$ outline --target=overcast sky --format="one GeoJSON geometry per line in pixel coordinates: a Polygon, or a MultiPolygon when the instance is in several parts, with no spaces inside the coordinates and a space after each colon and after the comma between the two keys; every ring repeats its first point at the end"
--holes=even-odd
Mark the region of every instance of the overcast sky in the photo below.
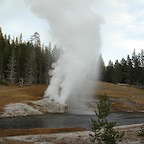
{"type": "MultiPolygon", "coordinates": [[[[112,60],[114,63],[116,59],[121,59],[122,57],[126,58],[127,54],[131,55],[135,47],[137,53],[144,49],[144,0],[94,0],[97,2],[92,7],[93,11],[99,15],[103,18],[104,23],[101,27],[101,37],[102,41],[101,52],[106,64],[107,64],[108,60],[112,60]]],[[[12,38],[18,36],[21,32],[23,35],[23,40],[28,40],[34,32],[38,32],[41,37],[41,41],[47,45],[51,40],[54,44],[54,40],[52,40],[48,23],[48,21],[43,18],[38,17],[35,13],[33,13],[27,0],[0,0],[0,25],[2,28],[4,34],[10,34],[12,38]]],[[[33,3],[37,3],[37,0],[34,0],[33,3]]],[[[45,0],[41,0],[42,4],[45,0]]]]}

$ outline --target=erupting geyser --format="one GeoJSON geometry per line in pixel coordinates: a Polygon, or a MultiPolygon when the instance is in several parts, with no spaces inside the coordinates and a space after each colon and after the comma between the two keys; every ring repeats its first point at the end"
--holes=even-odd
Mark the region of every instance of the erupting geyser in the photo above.
{"type": "Polygon", "coordinates": [[[47,20],[50,27],[50,32],[53,39],[60,45],[65,49],[64,52],[59,59],[54,65],[53,63],[53,69],[51,73],[51,79],[50,84],[48,88],[45,93],[45,97],[49,97],[60,103],[65,103],[72,98],[81,96],[86,97],[84,96],[89,96],[92,89],[94,85],[90,80],[92,79],[96,79],[98,76],[99,65],[98,64],[99,51],[101,43],[100,40],[100,26],[104,20],[100,16],[93,11],[94,4],[98,2],[95,0],[46,0],[40,1],[42,0],[38,0],[35,2],[31,1],[31,8],[38,16],[47,20]]]}

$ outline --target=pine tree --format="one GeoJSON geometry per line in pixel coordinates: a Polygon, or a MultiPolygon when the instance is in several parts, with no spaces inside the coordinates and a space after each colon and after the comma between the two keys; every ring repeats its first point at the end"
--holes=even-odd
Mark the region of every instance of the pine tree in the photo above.
{"type": "Polygon", "coordinates": [[[122,83],[126,83],[127,81],[127,62],[123,57],[121,61],[122,75],[122,83]]]}
{"type": "Polygon", "coordinates": [[[121,83],[123,78],[122,67],[118,60],[116,60],[114,67],[113,73],[112,80],[114,83],[121,83]]]}
{"type": "Polygon", "coordinates": [[[13,42],[11,45],[10,41],[10,37],[9,35],[7,39],[7,36],[6,35],[4,36],[5,46],[3,50],[3,54],[2,67],[2,76],[5,81],[7,78],[8,66],[10,58],[12,55],[12,50],[14,49],[12,44],[14,44],[13,42]]]}
{"type": "Polygon", "coordinates": [[[36,63],[35,56],[36,58],[35,51],[35,50],[32,44],[30,43],[27,44],[29,50],[27,54],[27,56],[25,66],[25,72],[24,81],[26,85],[27,85],[35,84],[37,81],[37,77],[36,70],[37,66],[36,68],[36,63]]]}
{"type": "Polygon", "coordinates": [[[116,126],[116,122],[108,122],[107,117],[110,113],[110,102],[109,104],[108,100],[106,96],[100,98],[100,101],[98,105],[98,112],[95,112],[98,119],[97,120],[93,119],[91,119],[92,123],[92,132],[94,132],[89,134],[90,138],[91,143],[92,142],[96,142],[96,140],[98,144],[116,144],[117,141],[122,139],[122,138],[124,134],[124,132],[119,132],[115,130],[114,129],[115,124],[116,126]]]}
{"type": "Polygon", "coordinates": [[[106,66],[104,77],[106,82],[112,82],[112,81],[114,70],[113,62],[110,60],[107,67],[106,66]]]}
{"type": "Polygon", "coordinates": [[[40,36],[38,32],[35,32],[31,37],[30,42],[31,40],[31,45],[32,43],[34,47],[41,47],[41,45],[40,36]]]}
{"type": "Polygon", "coordinates": [[[41,84],[43,80],[42,81],[43,77],[43,50],[41,44],[40,36],[38,32],[35,32],[33,36],[31,37],[31,41],[33,46],[35,50],[35,55],[36,67],[37,79],[37,83],[40,83],[41,84]]]}
{"type": "Polygon", "coordinates": [[[144,83],[144,50],[142,49],[139,55],[139,60],[140,58],[139,62],[140,60],[140,70],[139,81],[142,86],[144,83]]]}
{"type": "Polygon", "coordinates": [[[135,48],[132,55],[132,61],[134,70],[133,77],[135,84],[138,84],[139,82],[140,68],[140,61],[138,56],[135,51],[135,48]]]}
{"type": "Polygon", "coordinates": [[[7,80],[9,80],[11,84],[14,84],[16,81],[16,62],[14,52],[15,45],[13,40],[12,47],[12,54],[9,60],[8,67],[8,71],[7,69],[8,75],[7,76],[7,80]]]}
{"type": "Polygon", "coordinates": [[[3,66],[4,62],[4,56],[5,42],[4,37],[2,32],[2,28],[0,26],[0,80],[4,78],[4,64],[3,66]]]}
{"type": "Polygon", "coordinates": [[[52,60],[51,52],[52,50],[51,42],[50,42],[48,47],[45,47],[45,61],[44,59],[45,65],[45,74],[44,72],[45,78],[45,82],[48,86],[50,82],[50,77],[49,73],[51,68],[52,60]]]}
{"type": "Polygon", "coordinates": [[[128,84],[132,84],[133,82],[133,72],[132,59],[131,61],[129,54],[127,57],[127,82],[128,84]]]}

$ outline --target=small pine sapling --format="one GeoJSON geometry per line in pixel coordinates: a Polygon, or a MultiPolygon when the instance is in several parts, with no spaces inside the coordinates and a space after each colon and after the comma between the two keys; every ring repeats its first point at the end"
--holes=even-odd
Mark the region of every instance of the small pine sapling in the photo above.
{"type": "Polygon", "coordinates": [[[122,138],[124,134],[124,132],[119,132],[114,129],[114,127],[116,124],[116,122],[108,122],[107,117],[110,113],[110,104],[106,96],[106,95],[101,97],[98,105],[98,112],[95,112],[97,117],[97,120],[93,119],[91,119],[92,123],[92,132],[94,132],[89,134],[90,137],[90,141],[95,143],[96,141],[99,144],[116,144],[117,141],[122,139],[122,138]]]}

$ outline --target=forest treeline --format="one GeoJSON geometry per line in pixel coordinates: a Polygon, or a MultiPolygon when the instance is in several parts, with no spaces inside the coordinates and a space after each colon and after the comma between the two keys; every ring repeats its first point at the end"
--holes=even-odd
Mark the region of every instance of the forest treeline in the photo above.
{"type": "Polygon", "coordinates": [[[35,32],[30,38],[31,39],[27,41],[23,41],[22,36],[22,34],[15,38],[11,39],[10,35],[3,35],[2,30],[0,27],[0,83],[11,84],[18,84],[23,85],[23,84],[27,85],[36,84],[49,84],[50,80],[49,71],[51,68],[51,64],[55,62],[59,57],[62,52],[62,49],[57,47],[56,45],[52,46],[50,41],[49,46],[45,46],[41,44],[40,37],[39,33],[35,32]]]}
{"type": "MultiPolygon", "coordinates": [[[[21,85],[42,84],[46,84],[48,85],[50,81],[50,77],[49,72],[51,69],[52,63],[56,62],[57,60],[63,52],[63,48],[59,48],[55,45],[52,46],[51,42],[50,41],[48,46],[41,44],[40,35],[36,32],[32,35],[28,41],[24,41],[21,33],[17,38],[11,38],[10,35],[5,35],[2,33],[2,29],[0,27],[0,84],[17,84],[21,85]]],[[[100,70],[101,68],[100,76],[100,80],[102,81],[114,83],[124,83],[138,85],[143,85],[144,81],[144,52],[142,49],[140,53],[136,54],[135,49],[130,57],[129,54],[126,59],[124,58],[123,57],[121,61],[116,60],[114,64],[111,60],[110,60],[107,66],[105,66],[102,56],[100,56],[100,70]]]]}
{"type": "Polygon", "coordinates": [[[103,61],[101,57],[100,63],[101,62],[101,80],[104,81],[114,83],[124,83],[134,85],[142,86],[144,83],[144,53],[143,49],[137,54],[134,48],[134,50],[131,56],[129,55],[127,55],[127,59],[123,58],[119,61],[117,59],[114,64],[111,60],[110,60],[107,66],[105,66],[103,61]]]}

